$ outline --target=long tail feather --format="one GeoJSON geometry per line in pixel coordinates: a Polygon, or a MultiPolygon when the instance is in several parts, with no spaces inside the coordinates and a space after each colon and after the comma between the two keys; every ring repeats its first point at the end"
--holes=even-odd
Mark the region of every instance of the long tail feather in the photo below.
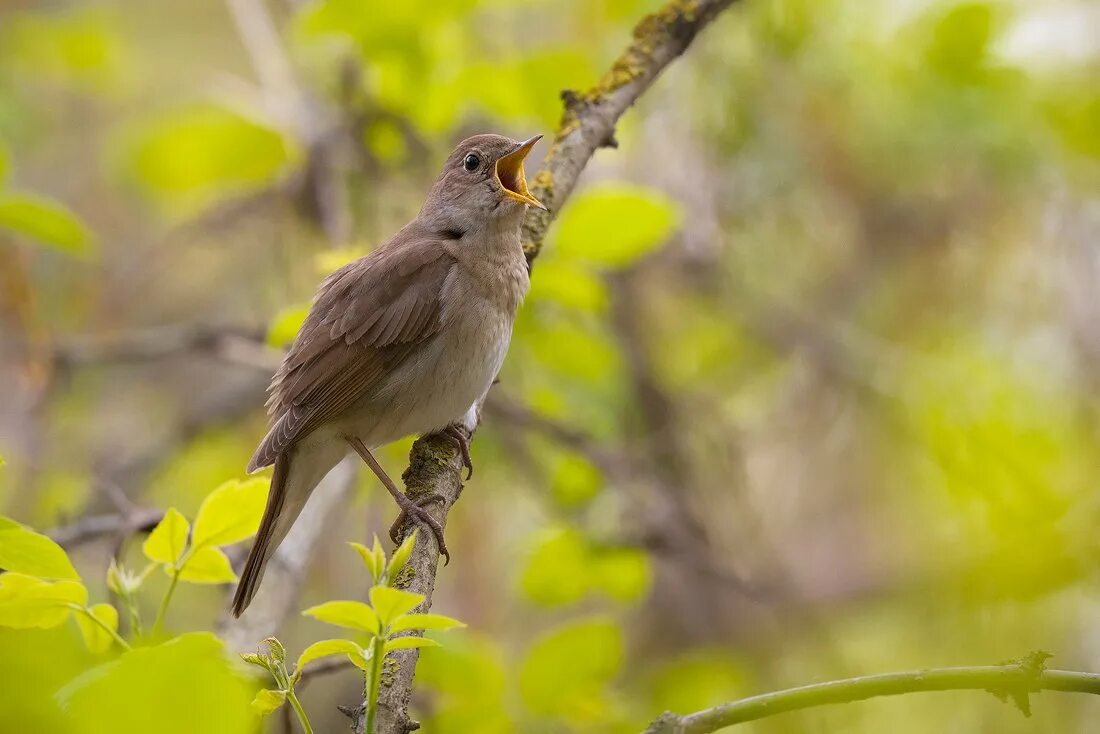
{"type": "Polygon", "coordinates": [[[287,494],[287,487],[290,470],[290,454],[281,454],[275,461],[270,490],[261,524],[241,575],[232,603],[232,612],[235,617],[239,617],[249,605],[256,593],[271,555],[285,534],[285,529],[278,527],[282,525],[288,527],[294,520],[280,522],[287,494]]]}

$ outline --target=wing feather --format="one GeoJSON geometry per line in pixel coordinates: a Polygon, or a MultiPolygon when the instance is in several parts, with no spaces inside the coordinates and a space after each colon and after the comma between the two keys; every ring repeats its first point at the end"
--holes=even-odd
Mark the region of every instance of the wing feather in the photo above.
{"type": "Polygon", "coordinates": [[[440,241],[408,228],[370,255],[336,272],[322,284],[306,321],[272,381],[268,403],[273,425],[249,464],[250,472],[271,464],[280,455],[320,425],[336,417],[369,394],[421,344],[440,330],[442,313],[440,298],[446,278],[456,262],[440,241]]]}

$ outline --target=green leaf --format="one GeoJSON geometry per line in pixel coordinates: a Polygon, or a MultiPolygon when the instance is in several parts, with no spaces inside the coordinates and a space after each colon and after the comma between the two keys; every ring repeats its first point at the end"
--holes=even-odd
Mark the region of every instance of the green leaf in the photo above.
{"type": "Polygon", "coordinates": [[[280,666],[285,666],[286,658],[286,650],[282,643],[275,637],[268,637],[263,640],[263,644],[267,645],[270,657],[274,662],[280,666]]]}
{"type": "Polygon", "coordinates": [[[223,643],[210,633],[184,634],[161,645],[133,648],[112,661],[92,668],[62,688],[55,697],[70,721],[79,722],[79,731],[91,733],[155,732],[159,734],[237,734],[256,731],[254,717],[248,706],[254,695],[254,681],[231,658],[223,643]]]}
{"type": "Polygon", "coordinates": [[[45,578],[64,579],[79,579],[78,575],[64,550],[51,539],[7,518],[0,517],[0,568],[7,570],[45,578]]]}
{"type": "Polygon", "coordinates": [[[337,626],[366,631],[376,635],[380,632],[379,618],[371,607],[361,602],[340,600],[342,601],[332,601],[306,609],[302,614],[337,626]]]}
{"type": "Polygon", "coordinates": [[[562,211],[558,221],[556,244],[558,255],[567,258],[572,257],[607,267],[620,268],[629,265],[654,250],[666,241],[678,225],[680,218],[679,209],[674,202],[655,190],[625,185],[605,184],[591,187],[582,192],[562,211]]]}
{"type": "Polygon", "coordinates": [[[227,109],[213,106],[193,106],[170,111],[125,141],[130,144],[126,162],[130,170],[157,200],[168,215],[188,216],[225,197],[254,190],[276,179],[298,157],[292,142],[275,130],[240,116],[227,109]]]}
{"type": "Polygon", "coordinates": [[[533,304],[550,302],[567,309],[584,313],[603,314],[607,309],[609,298],[605,282],[582,263],[573,260],[565,261],[560,257],[551,257],[544,262],[540,256],[538,277],[532,280],[527,301],[533,304]]]}
{"type": "Polygon", "coordinates": [[[369,593],[371,604],[378,617],[380,624],[385,627],[399,617],[420,605],[426,598],[422,595],[388,587],[374,586],[369,593]]]}
{"type": "Polygon", "coordinates": [[[78,218],[62,205],[49,199],[25,194],[0,192],[0,227],[29,238],[39,243],[70,254],[87,254],[92,246],[92,238],[78,218]]]}
{"type": "Polygon", "coordinates": [[[364,672],[368,672],[369,668],[369,662],[373,656],[373,652],[370,648],[357,654],[349,654],[348,658],[351,663],[364,672]]]}
{"type": "Polygon", "coordinates": [[[414,530],[402,543],[394,552],[386,570],[386,576],[392,582],[404,567],[411,556],[415,546],[418,531],[414,530]]]}
{"type": "Polygon", "coordinates": [[[346,639],[330,639],[313,643],[303,651],[296,662],[294,674],[295,681],[300,677],[305,665],[318,659],[334,655],[345,654],[352,658],[363,658],[364,654],[362,648],[354,642],[346,639]]]}
{"type": "Polygon", "coordinates": [[[444,630],[467,626],[463,623],[445,615],[427,613],[423,614],[414,613],[403,615],[394,620],[390,626],[390,630],[394,633],[409,630],[444,630]]]}
{"type": "Polygon", "coordinates": [[[186,546],[189,529],[189,523],[176,508],[169,508],[161,521],[153,530],[143,544],[143,553],[152,561],[174,567],[182,555],[186,546]]]}
{"type": "MultiPolygon", "coordinates": [[[[90,651],[97,654],[107,651],[113,644],[114,638],[101,627],[82,613],[77,613],[75,617],[86,645],[90,651]]],[[[118,613],[114,606],[104,603],[93,605],[89,610],[96,618],[100,620],[113,630],[118,631],[118,613]]]]}
{"type": "Polygon", "coordinates": [[[252,709],[261,716],[266,716],[278,709],[286,702],[286,691],[269,689],[262,689],[256,693],[251,703],[252,709]]]}
{"type": "Polygon", "coordinates": [[[195,522],[192,545],[197,548],[209,545],[226,545],[241,541],[255,534],[258,529],[266,503],[271,481],[267,478],[259,477],[243,481],[233,480],[224,483],[207,495],[199,509],[195,522]]]}
{"type": "Polygon", "coordinates": [[[67,619],[72,610],[70,605],[83,606],[87,600],[87,591],[81,583],[74,581],[49,582],[30,576],[14,572],[0,573],[0,626],[22,629],[29,628],[48,628],[60,625],[67,619]]]}
{"type": "Polygon", "coordinates": [[[595,554],[592,560],[592,585],[615,600],[626,603],[638,601],[648,592],[652,581],[652,571],[648,555],[642,550],[635,548],[615,548],[601,551],[595,554]]]}
{"type": "Polygon", "coordinates": [[[387,653],[394,650],[433,647],[440,646],[437,641],[427,638],[411,636],[407,636],[389,640],[386,642],[383,649],[387,653]]]}
{"type": "Polygon", "coordinates": [[[261,655],[258,653],[241,653],[240,658],[247,663],[264,669],[269,672],[273,672],[270,660],[265,656],[261,655]]]}
{"type": "Polygon", "coordinates": [[[179,579],[191,583],[210,584],[231,583],[237,581],[237,575],[233,572],[229,559],[219,547],[207,546],[197,550],[190,555],[180,570],[179,579]]]}
{"type": "Polygon", "coordinates": [[[551,491],[555,499],[564,507],[578,507],[592,500],[599,492],[603,484],[603,476],[597,467],[580,455],[570,453],[563,456],[555,466],[551,486],[551,491]]]}
{"type": "Polygon", "coordinates": [[[523,568],[519,582],[523,595],[535,603],[548,607],[563,606],[576,603],[585,597],[590,588],[587,541],[582,534],[572,529],[560,528],[544,531],[535,538],[536,545],[523,568]]]}
{"type": "Polygon", "coordinates": [[[270,322],[266,339],[267,344],[274,348],[285,348],[293,342],[306,319],[311,305],[306,303],[286,307],[279,311],[270,322]]]}
{"type": "MultiPolygon", "coordinates": [[[[355,549],[361,557],[374,582],[377,583],[381,578],[383,570],[383,566],[379,562],[378,555],[373,551],[362,544],[350,541],[349,545],[355,549]]],[[[377,545],[377,536],[375,536],[375,541],[377,545]]]]}
{"type": "Polygon", "coordinates": [[[587,703],[605,687],[619,671],[623,655],[622,629],[611,620],[599,618],[569,623],[541,637],[531,648],[523,662],[519,677],[521,695],[525,705],[533,713],[550,716],[559,716],[587,703]]]}

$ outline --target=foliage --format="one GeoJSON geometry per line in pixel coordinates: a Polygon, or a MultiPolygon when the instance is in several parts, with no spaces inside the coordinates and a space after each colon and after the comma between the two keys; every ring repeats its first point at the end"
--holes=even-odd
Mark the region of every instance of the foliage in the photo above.
{"type": "Polygon", "coordinates": [[[371,548],[357,543],[350,544],[359,554],[373,581],[369,594],[370,604],[354,601],[331,601],[306,609],[303,615],[344,628],[366,633],[366,642],[362,646],[352,639],[328,639],[312,643],[302,652],[290,673],[286,665],[286,653],[281,643],[275,638],[267,639],[268,654],[252,653],[241,655],[245,661],[269,671],[278,687],[258,691],[252,707],[265,716],[288,702],[294,709],[304,729],[311,733],[312,728],[293,688],[301,679],[306,665],[326,657],[342,656],[365,673],[365,731],[374,733],[378,702],[386,655],[397,650],[426,648],[439,645],[435,640],[421,635],[400,633],[447,630],[465,625],[445,615],[412,612],[425,601],[425,596],[394,588],[392,584],[408,561],[414,549],[417,533],[413,531],[394,552],[388,562],[376,535],[371,548]]]}
{"type": "MultiPolygon", "coordinates": [[[[1100,122],[1095,25],[1088,3],[1011,0],[755,0],[733,4],[627,113],[561,208],[535,265],[507,359],[473,445],[476,473],[447,525],[454,556],[432,598],[477,629],[421,650],[411,715],[433,734],[636,734],[663,708],[683,713],[763,691],[870,672],[1003,660],[1029,648],[1059,649],[1074,667],[1098,667],[1089,645],[1097,554],[1094,448],[1099,430],[1096,255],[1100,122]]],[[[298,660],[264,646],[265,691],[211,634],[179,632],[215,629],[242,542],[260,513],[266,480],[233,481],[264,430],[261,404],[273,361],[292,340],[320,278],[380,244],[416,213],[444,155],[467,133],[548,134],[526,167],[532,179],[561,117],[560,91],[591,86],[660,0],[443,0],[430,6],[341,0],[224,3],[8,2],[0,12],[0,434],[0,652],[2,729],[22,732],[251,731],[280,725],[255,713],[298,704],[319,732],[347,726],[335,707],[363,697],[355,661],[373,671],[375,644],[428,639],[397,628],[433,622],[410,611],[384,628],[377,609],[401,610],[411,599],[360,590],[357,555],[332,552],[332,538],[360,538],[384,527],[392,509],[370,475],[327,523],[300,594],[312,614],[285,622],[278,635],[298,660]],[[165,518],[149,537],[55,544],[75,522],[131,510],[121,496],[165,518]],[[264,45],[228,8],[266,8],[276,43],[264,45]],[[311,668],[346,663],[348,671],[302,687],[311,668]],[[347,631],[329,640],[315,628],[321,617],[347,631]]],[[[873,732],[1091,730],[1092,708],[1051,694],[1037,698],[1032,722],[988,696],[889,700],[785,715],[751,730],[873,732]]],[[[396,591],[374,547],[357,547],[376,587],[396,591]]],[[[405,465],[407,441],[378,454],[391,473],[405,465]]]]}

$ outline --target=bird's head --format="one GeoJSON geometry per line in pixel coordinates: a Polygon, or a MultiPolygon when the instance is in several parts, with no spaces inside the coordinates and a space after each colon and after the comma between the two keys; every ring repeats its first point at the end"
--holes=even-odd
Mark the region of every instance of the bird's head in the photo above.
{"type": "Polygon", "coordinates": [[[464,232],[480,229],[494,219],[505,218],[519,219],[527,205],[547,209],[529,191],[524,172],[523,161],[542,135],[520,142],[496,134],[483,134],[468,138],[460,143],[448,158],[421,212],[436,228],[464,232]]]}

